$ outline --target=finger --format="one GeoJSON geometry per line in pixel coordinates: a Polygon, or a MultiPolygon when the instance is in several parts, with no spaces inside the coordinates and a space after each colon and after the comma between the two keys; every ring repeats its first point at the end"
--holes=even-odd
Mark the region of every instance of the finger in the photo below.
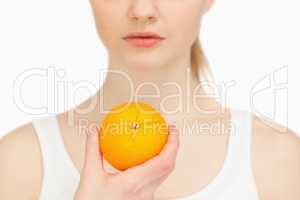
{"type": "Polygon", "coordinates": [[[170,125],[168,126],[169,132],[169,134],[167,143],[158,156],[162,157],[164,159],[168,159],[170,156],[174,158],[175,157],[177,152],[179,148],[180,143],[179,142],[179,131],[175,125],[170,125]]]}
{"type": "Polygon", "coordinates": [[[90,123],[86,131],[86,137],[87,135],[86,142],[86,150],[85,155],[84,170],[89,173],[96,174],[104,174],[103,160],[101,152],[99,146],[99,138],[100,131],[98,131],[97,125],[94,123],[90,123]]]}
{"type": "Polygon", "coordinates": [[[179,146],[179,132],[177,128],[173,126],[169,126],[169,133],[168,140],[166,144],[160,153],[156,156],[145,162],[144,163],[134,167],[128,169],[124,171],[121,174],[128,179],[129,179],[134,183],[139,183],[140,186],[144,185],[152,181],[161,177],[172,170],[174,166],[176,161],[176,157],[179,146]]]}

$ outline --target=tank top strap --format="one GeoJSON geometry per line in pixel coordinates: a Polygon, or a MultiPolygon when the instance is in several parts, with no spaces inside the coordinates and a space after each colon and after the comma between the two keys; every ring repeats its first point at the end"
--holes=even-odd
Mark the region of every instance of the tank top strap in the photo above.
{"type": "Polygon", "coordinates": [[[31,120],[37,135],[40,145],[41,152],[42,158],[43,172],[42,191],[41,189],[40,199],[61,199],[65,198],[67,194],[74,194],[74,190],[78,181],[78,177],[73,167],[69,157],[64,146],[64,143],[60,131],[56,115],[52,115],[48,116],[31,120]]]}
{"type": "Polygon", "coordinates": [[[252,120],[251,113],[246,111],[230,108],[229,129],[229,134],[227,147],[225,159],[223,165],[221,169],[215,178],[207,185],[198,192],[188,197],[184,198],[180,198],[177,200],[196,200],[200,199],[207,200],[213,199],[218,200],[241,199],[258,200],[257,194],[256,187],[252,172],[251,163],[251,136],[252,132],[251,127],[252,120]],[[240,195],[244,193],[249,196],[245,197],[244,195],[240,195]]]}
{"type": "Polygon", "coordinates": [[[243,164],[242,168],[245,169],[251,167],[251,155],[252,133],[252,116],[251,112],[243,110],[235,109],[231,109],[230,126],[230,141],[228,146],[228,150],[227,150],[232,163],[236,164],[236,162],[243,164]]]}
{"type": "Polygon", "coordinates": [[[226,178],[235,177],[232,182],[232,185],[228,187],[227,191],[226,191],[229,196],[235,196],[237,187],[240,193],[247,194],[247,199],[259,199],[257,188],[252,167],[252,137],[253,133],[252,126],[252,119],[253,121],[252,113],[249,111],[238,109],[234,109],[232,113],[232,119],[231,123],[232,129],[231,134],[231,145],[229,145],[228,151],[230,155],[230,161],[232,168],[230,175],[226,178]]]}

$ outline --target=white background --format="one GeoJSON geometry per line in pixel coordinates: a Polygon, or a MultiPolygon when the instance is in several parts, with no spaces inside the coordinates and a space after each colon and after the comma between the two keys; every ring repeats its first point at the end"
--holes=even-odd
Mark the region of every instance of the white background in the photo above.
{"type": "MultiPolygon", "coordinates": [[[[300,34],[299,21],[300,17],[298,1],[292,0],[251,0],[230,0],[224,1],[216,0],[214,7],[204,18],[200,37],[217,83],[227,83],[234,81],[234,85],[229,90],[225,104],[231,107],[250,110],[262,116],[267,116],[300,134],[299,119],[298,115],[300,111],[299,78],[300,56],[300,34]],[[262,89],[259,93],[257,89],[262,89]]],[[[0,70],[1,81],[0,116],[1,121],[0,130],[0,137],[16,127],[31,120],[53,112],[60,112],[63,108],[63,96],[57,96],[58,108],[53,108],[39,115],[26,112],[14,100],[14,91],[13,87],[19,75],[34,68],[47,71],[51,66],[65,71],[64,77],[58,79],[63,83],[77,83],[81,80],[88,80],[99,87],[99,78],[98,70],[107,66],[106,53],[97,35],[88,1],[58,0],[45,1],[31,0],[22,1],[12,0],[0,0],[0,70]]],[[[38,107],[47,105],[47,83],[44,77],[35,76],[23,82],[22,91],[23,102],[29,106],[38,107]]],[[[77,104],[92,95],[87,91],[78,89],[74,98],[77,104]]],[[[76,106],[71,103],[66,104],[66,108],[76,106]]]]}

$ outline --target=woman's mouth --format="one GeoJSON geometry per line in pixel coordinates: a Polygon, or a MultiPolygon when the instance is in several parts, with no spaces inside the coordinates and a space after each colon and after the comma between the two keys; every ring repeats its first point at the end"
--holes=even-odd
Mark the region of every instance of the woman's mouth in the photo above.
{"type": "Polygon", "coordinates": [[[147,38],[137,37],[133,37],[135,38],[130,38],[124,39],[129,42],[135,46],[139,48],[148,48],[152,47],[162,41],[162,39],[156,38],[147,38]]]}
{"type": "Polygon", "coordinates": [[[155,33],[149,32],[134,32],[136,33],[132,33],[123,38],[126,41],[130,43],[136,47],[141,48],[150,48],[154,46],[164,40],[165,38],[162,37],[155,33]]]}

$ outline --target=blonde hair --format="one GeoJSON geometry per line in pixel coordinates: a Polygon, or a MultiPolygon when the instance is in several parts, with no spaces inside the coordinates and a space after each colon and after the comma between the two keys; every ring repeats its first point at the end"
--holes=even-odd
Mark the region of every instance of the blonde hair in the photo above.
{"type": "Polygon", "coordinates": [[[198,36],[197,38],[193,44],[191,50],[191,67],[192,75],[195,76],[198,81],[212,81],[213,83],[213,75],[209,65],[208,61],[200,43],[199,38],[198,36]]]}

